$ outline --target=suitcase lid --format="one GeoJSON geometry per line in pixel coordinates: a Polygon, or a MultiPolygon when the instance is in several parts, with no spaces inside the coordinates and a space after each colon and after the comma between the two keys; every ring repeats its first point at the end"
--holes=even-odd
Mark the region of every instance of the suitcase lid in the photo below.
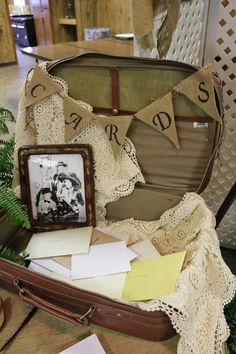
{"type": "MultiPolygon", "coordinates": [[[[127,135],[135,145],[139,164],[147,184],[158,187],[161,191],[165,191],[180,195],[189,191],[203,192],[209,181],[213,163],[221,142],[224,127],[218,119],[223,117],[222,100],[221,91],[218,78],[213,74],[210,78],[215,91],[212,100],[216,115],[215,117],[210,116],[204,108],[204,104],[195,104],[188,96],[190,90],[185,88],[185,92],[175,90],[177,86],[193,76],[199,69],[190,65],[173,61],[125,57],[116,57],[103,54],[91,53],[75,57],[53,62],[48,65],[48,72],[52,75],[62,78],[68,86],[68,93],[69,97],[89,103],[93,108],[95,114],[107,114],[113,117],[113,122],[118,122],[117,118],[133,117],[127,135]],[[173,104],[174,121],[179,147],[165,133],[169,117],[160,109],[154,114],[163,113],[159,120],[160,126],[159,132],[141,119],[145,114],[145,109],[153,103],[169,95],[173,104]]],[[[204,102],[210,94],[206,89],[204,83],[196,81],[198,85],[198,94],[204,102]]]]}

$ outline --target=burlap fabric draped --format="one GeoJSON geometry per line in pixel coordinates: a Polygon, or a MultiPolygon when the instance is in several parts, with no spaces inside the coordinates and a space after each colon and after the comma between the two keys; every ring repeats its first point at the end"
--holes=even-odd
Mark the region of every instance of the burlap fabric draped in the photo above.
{"type": "Polygon", "coordinates": [[[132,0],[132,16],[133,20],[134,34],[137,40],[138,45],[142,48],[152,50],[156,46],[159,54],[159,58],[164,58],[171,44],[172,36],[175,30],[178,21],[180,5],[180,0],[132,0]],[[154,18],[160,20],[161,20],[161,26],[154,35],[153,33],[153,24],[154,18]]]}

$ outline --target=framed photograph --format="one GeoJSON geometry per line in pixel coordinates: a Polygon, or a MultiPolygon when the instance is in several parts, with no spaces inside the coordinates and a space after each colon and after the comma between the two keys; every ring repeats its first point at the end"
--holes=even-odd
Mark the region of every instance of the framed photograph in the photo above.
{"type": "Polygon", "coordinates": [[[94,190],[93,157],[91,145],[80,145],[49,145],[27,146],[20,148],[18,154],[22,200],[27,206],[33,231],[43,231],[54,230],[87,226],[95,226],[95,197],[94,190]]]}

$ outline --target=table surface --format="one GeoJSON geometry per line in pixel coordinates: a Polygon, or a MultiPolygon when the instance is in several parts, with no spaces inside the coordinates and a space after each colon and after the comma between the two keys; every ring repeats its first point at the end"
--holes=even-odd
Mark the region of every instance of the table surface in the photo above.
{"type": "MultiPolygon", "coordinates": [[[[72,345],[94,333],[97,335],[106,353],[107,354],[173,354],[177,353],[177,345],[179,337],[177,335],[167,341],[159,342],[153,342],[133,337],[95,325],[80,328],[64,321],[56,318],[39,310],[3,352],[5,354],[56,354],[66,349],[72,345]]],[[[32,307],[22,302],[18,296],[0,288],[0,295],[4,303],[5,317],[5,323],[0,335],[0,347],[1,347],[27,315],[32,307]]],[[[0,324],[2,313],[0,310],[0,324]]]]}
{"type": "Polygon", "coordinates": [[[61,58],[79,55],[90,52],[98,52],[102,53],[115,55],[119,56],[133,56],[133,40],[120,40],[113,38],[108,38],[106,39],[101,39],[89,41],[80,41],[60,43],[56,44],[33,47],[28,47],[20,49],[22,53],[41,60],[56,60],[61,58]]]}

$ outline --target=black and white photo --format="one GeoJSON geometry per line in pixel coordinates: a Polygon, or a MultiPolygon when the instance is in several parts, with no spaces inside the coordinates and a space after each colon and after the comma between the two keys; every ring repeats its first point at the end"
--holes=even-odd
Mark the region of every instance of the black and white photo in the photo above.
{"type": "Polygon", "coordinates": [[[82,151],[78,153],[75,147],[67,149],[63,146],[51,146],[49,147],[39,146],[32,151],[31,147],[22,149],[19,153],[19,157],[23,162],[23,173],[27,178],[27,192],[23,186],[23,198],[27,197],[27,202],[33,224],[45,225],[82,224],[84,225],[89,223],[87,209],[88,200],[85,199],[89,197],[89,203],[92,203],[92,208],[94,211],[93,195],[94,193],[93,180],[91,152],[89,148],[89,156],[82,151]],[[88,163],[91,163],[91,169],[88,169],[88,163]],[[60,153],[61,149],[65,150],[60,153]]]}

